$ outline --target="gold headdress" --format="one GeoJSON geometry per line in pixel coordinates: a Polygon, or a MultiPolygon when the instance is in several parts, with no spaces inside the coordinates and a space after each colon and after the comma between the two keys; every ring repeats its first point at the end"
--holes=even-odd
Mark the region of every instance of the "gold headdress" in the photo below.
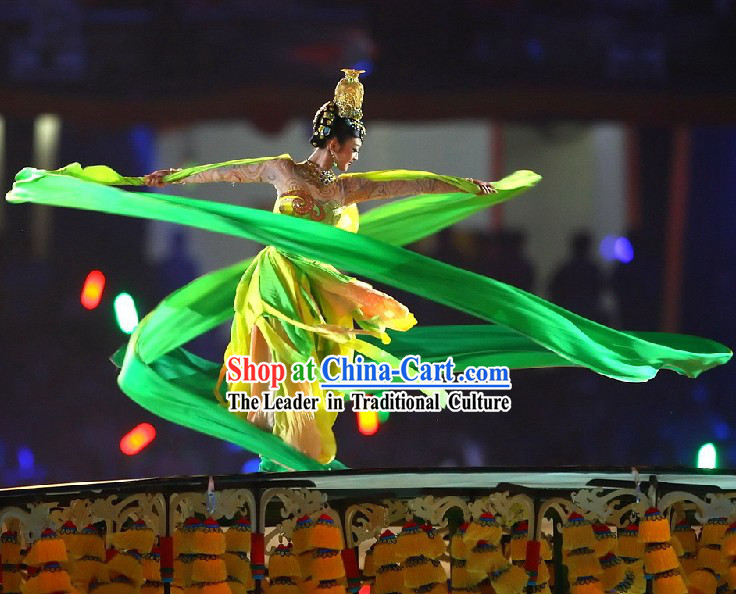
{"type": "Polygon", "coordinates": [[[363,115],[362,106],[364,91],[363,86],[358,79],[363,70],[343,69],[344,76],[336,86],[333,100],[323,105],[317,113],[313,125],[314,133],[311,142],[314,146],[319,146],[320,142],[331,134],[335,117],[340,117],[353,129],[361,140],[365,137],[366,130],[362,120],[363,115]]]}
{"type": "Polygon", "coordinates": [[[335,89],[334,102],[337,107],[339,116],[348,119],[361,120],[363,116],[362,107],[364,92],[363,86],[358,79],[359,75],[366,72],[362,70],[342,69],[345,75],[338,83],[335,89]]]}

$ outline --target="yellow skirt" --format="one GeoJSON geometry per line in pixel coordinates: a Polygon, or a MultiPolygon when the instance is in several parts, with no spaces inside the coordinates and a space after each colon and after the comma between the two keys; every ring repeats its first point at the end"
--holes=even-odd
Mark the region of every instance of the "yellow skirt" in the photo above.
{"type": "MultiPolygon", "coordinates": [[[[343,274],[331,266],[268,246],[259,253],[245,272],[237,287],[231,337],[225,356],[249,354],[252,362],[281,362],[287,367],[287,379],[277,390],[270,390],[273,396],[293,396],[298,392],[319,398],[318,410],[314,412],[275,412],[267,424],[261,414],[245,413],[249,419],[261,425],[272,424],[274,434],[304,453],[323,463],[332,461],[336,454],[336,444],[332,429],[337,413],[325,410],[325,394],[319,382],[293,381],[290,372],[292,364],[313,358],[318,370],[323,359],[328,355],[347,356],[351,361],[355,351],[363,352],[369,345],[355,338],[357,334],[366,334],[378,337],[387,342],[386,328],[404,332],[416,324],[415,318],[403,304],[365,283],[343,274]]],[[[268,387],[264,384],[244,383],[228,383],[228,391],[245,391],[252,396],[259,396],[268,387]]]]}

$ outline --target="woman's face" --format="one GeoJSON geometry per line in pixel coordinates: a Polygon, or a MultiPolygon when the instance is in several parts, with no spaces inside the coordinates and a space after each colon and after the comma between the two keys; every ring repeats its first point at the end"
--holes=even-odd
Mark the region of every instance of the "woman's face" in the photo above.
{"type": "Polygon", "coordinates": [[[359,156],[359,152],[363,142],[358,138],[349,138],[344,143],[340,143],[337,139],[331,139],[329,145],[335,160],[336,167],[341,171],[345,172],[353,162],[358,160],[359,156]]]}

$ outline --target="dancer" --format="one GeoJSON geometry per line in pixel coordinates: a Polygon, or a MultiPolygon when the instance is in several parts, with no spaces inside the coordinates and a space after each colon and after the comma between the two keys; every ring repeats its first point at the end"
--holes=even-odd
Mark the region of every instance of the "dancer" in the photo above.
{"type": "MultiPolygon", "coordinates": [[[[230,343],[224,355],[249,355],[251,362],[283,362],[288,370],[294,362],[305,362],[311,357],[317,365],[328,355],[346,356],[352,361],[354,348],[361,345],[352,339],[357,335],[370,335],[387,340],[386,329],[405,332],[417,322],[405,306],[367,284],[339,273],[334,267],[271,247],[265,247],[245,271],[237,289],[230,343]]],[[[362,71],[344,70],[345,76],[337,85],[333,100],[326,103],[318,110],[313,120],[312,153],[305,161],[297,162],[286,156],[250,163],[216,167],[179,179],[177,183],[234,182],[270,183],[279,194],[273,212],[323,223],[353,232],[358,230],[358,212],[355,204],[363,201],[421,194],[451,193],[467,187],[466,180],[445,181],[431,178],[378,181],[361,176],[336,176],[333,167],[344,173],[357,159],[366,134],[362,111],[363,88],[358,78],[362,71]]],[[[325,410],[324,391],[318,382],[294,381],[288,377],[273,396],[292,396],[299,393],[320,398],[318,412],[251,412],[246,414],[248,420],[273,433],[302,452],[326,464],[335,457],[336,445],[332,429],[337,413],[325,410]]],[[[243,391],[258,397],[269,390],[268,383],[228,383],[228,391],[243,391]]],[[[160,187],[180,169],[165,169],[144,176],[148,185],[160,187]]],[[[496,192],[491,183],[469,180],[480,195],[496,192]]]]}
{"type": "MultiPolygon", "coordinates": [[[[235,443],[277,463],[283,469],[323,469],[334,458],[336,449],[332,429],[335,414],[321,408],[317,413],[276,413],[272,419],[252,414],[249,420],[237,417],[211,396],[222,365],[202,360],[181,348],[183,343],[233,317],[231,341],[225,354],[250,355],[254,360],[290,363],[314,357],[317,362],[329,354],[363,354],[367,359],[394,363],[405,354],[419,355],[426,362],[454,356],[457,372],[469,365],[505,365],[509,367],[582,366],[623,381],[646,381],[665,368],[692,377],[731,358],[731,350],[709,340],[688,336],[614,331],[521,290],[399,248],[532,187],[540,178],[532,172],[518,172],[493,184],[423,172],[397,170],[333,175],[331,164],[344,173],[357,158],[366,133],[361,112],[362,90],[355,71],[347,71],[333,98],[316,113],[311,141],[315,149],[306,161],[296,162],[286,155],[155,172],[143,178],[125,177],[103,166],[83,168],[76,163],[51,173],[30,168],[21,171],[7,200],[74,207],[175,222],[253,239],[269,246],[247,265],[239,264],[205,275],[165,299],[139,325],[125,349],[117,354],[121,388],[141,405],[167,419],[235,443]],[[279,195],[273,214],[244,207],[164,195],[131,193],[106,186],[204,182],[211,181],[266,182],[275,186],[279,195]],[[474,315],[493,324],[482,326],[413,328],[415,319],[401,303],[336,269],[380,281],[474,315]],[[377,207],[363,217],[359,235],[343,231],[358,231],[357,202],[393,196],[412,196],[377,207]]],[[[292,395],[298,391],[323,397],[319,384],[293,381],[284,383],[282,393],[292,395]]],[[[259,395],[265,386],[230,384],[227,388],[259,395]]]]}

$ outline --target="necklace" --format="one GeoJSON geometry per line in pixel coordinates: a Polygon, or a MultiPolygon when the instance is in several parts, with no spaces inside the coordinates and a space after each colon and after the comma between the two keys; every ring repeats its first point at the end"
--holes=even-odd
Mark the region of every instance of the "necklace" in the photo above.
{"type": "Polygon", "coordinates": [[[327,186],[335,183],[337,177],[331,170],[322,169],[318,164],[310,160],[306,160],[298,164],[300,171],[305,178],[316,185],[327,186]]]}

